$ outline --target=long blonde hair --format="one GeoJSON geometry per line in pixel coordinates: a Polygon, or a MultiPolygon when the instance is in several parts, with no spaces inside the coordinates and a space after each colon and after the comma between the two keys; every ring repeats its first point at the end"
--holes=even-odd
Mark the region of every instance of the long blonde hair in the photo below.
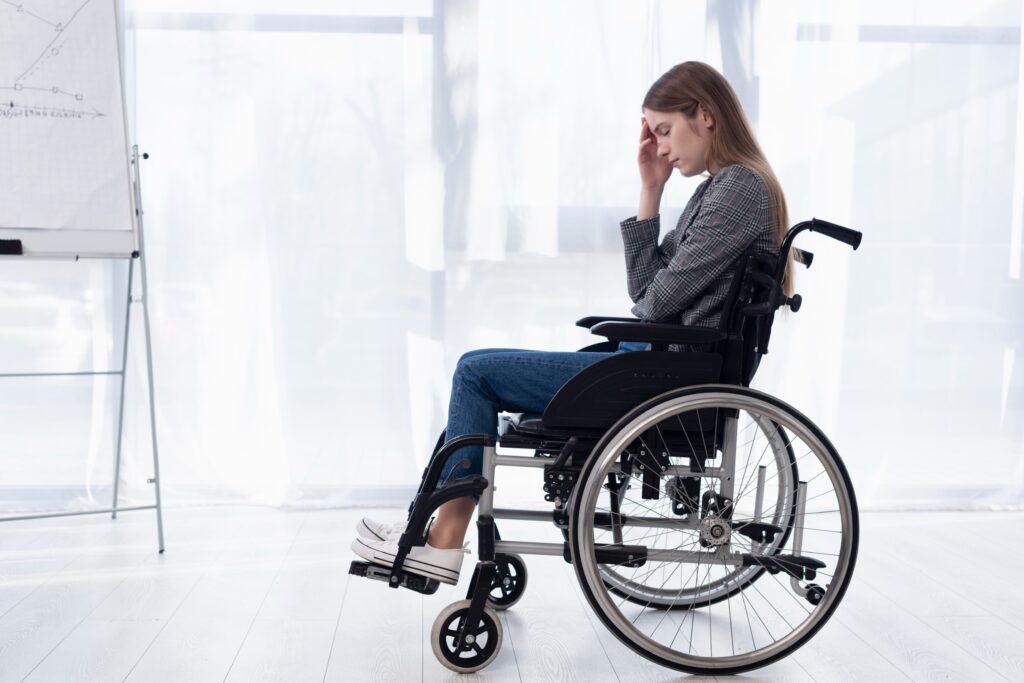
{"type": "MultiPolygon", "coordinates": [[[[741,164],[755,170],[766,183],[774,201],[774,217],[776,221],[778,238],[780,245],[788,227],[788,214],[785,197],[781,186],[758,143],[737,96],[728,82],[717,70],[702,62],[689,61],[677,65],[661,76],[649,89],[643,101],[643,108],[666,112],[679,111],[692,123],[701,106],[707,111],[713,122],[711,141],[705,156],[705,168],[721,168],[734,164],[741,164]]],[[[793,294],[793,257],[790,251],[785,269],[784,288],[788,297],[793,294]]]]}

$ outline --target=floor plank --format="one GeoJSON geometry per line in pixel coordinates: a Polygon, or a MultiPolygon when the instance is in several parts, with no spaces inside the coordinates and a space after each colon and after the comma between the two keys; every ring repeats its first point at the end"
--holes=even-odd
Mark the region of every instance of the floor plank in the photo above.
{"type": "Polygon", "coordinates": [[[41,577],[42,581],[23,599],[6,611],[0,619],[0,681],[22,680],[40,666],[42,662],[78,629],[102,602],[138,567],[155,556],[154,550],[142,548],[138,541],[139,528],[128,525],[116,528],[103,525],[88,525],[76,520],[62,523],[55,528],[54,549],[57,556],[77,556],[65,565],[41,577]]]}
{"type": "Polygon", "coordinates": [[[283,681],[298,683],[323,681],[335,623],[334,619],[262,618],[255,619],[225,681],[243,683],[261,681],[272,683],[283,681]]]}
{"type": "Polygon", "coordinates": [[[866,583],[854,580],[835,618],[861,637],[870,647],[903,673],[916,681],[960,681],[1001,680],[1001,676],[985,662],[964,648],[962,644],[944,637],[924,621],[896,604],[866,583]]]}
{"type": "Polygon", "coordinates": [[[350,681],[355,671],[363,681],[409,681],[422,679],[424,647],[426,639],[423,628],[422,597],[417,593],[403,589],[392,589],[383,583],[363,579],[348,581],[337,621],[325,681],[350,681]]]}
{"type": "MultiPolygon", "coordinates": [[[[132,669],[126,681],[223,681],[243,644],[305,517],[287,512],[252,510],[249,516],[239,516],[221,522],[212,553],[216,557],[167,620],[163,627],[132,669]]],[[[197,531],[199,547],[206,547],[210,542],[205,531],[197,531]]],[[[216,518],[220,511],[210,511],[209,516],[216,518]]]]}
{"type": "Polygon", "coordinates": [[[838,681],[875,683],[879,681],[911,681],[910,677],[850,628],[837,619],[831,619],[814,637],[789,658],[800,665],[813,680],[825,682],[838,681]]]}

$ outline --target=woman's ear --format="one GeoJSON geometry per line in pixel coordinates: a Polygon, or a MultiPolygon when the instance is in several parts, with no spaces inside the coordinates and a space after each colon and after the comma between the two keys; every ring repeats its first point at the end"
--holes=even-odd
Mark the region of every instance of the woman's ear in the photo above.
{"type": "Polygon", "coordinates": [[[714,121],[710,113],[703,105],[698,105],[699,113],[698,111],[699,118],[701,123],[705,128],[710,129],[714,127],[714,121]]]}

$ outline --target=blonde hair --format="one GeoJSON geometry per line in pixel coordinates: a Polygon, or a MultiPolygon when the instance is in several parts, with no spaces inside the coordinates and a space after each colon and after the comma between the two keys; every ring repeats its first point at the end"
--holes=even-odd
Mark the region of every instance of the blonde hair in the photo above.
{"type": "MultiPolygon", "coordinates": [[[[779,245],[788,229],[788,214],[785,197],[781,186],[758,143],[737,96],[728,82],[717,70],[702,62],[690,61],[676,65],[658,79],[649,89],[643,101],[643,108],[666,112],[679,111],[692,123],[702,106],[712,118],[711,141],[705,156],[705,168],[721,168],[734,164],[741,164],[754,170],[765,181],[773,200],[779,245]]],[[[787,296],[793,295],[793,256],[790,250],[786,265],[783,286],[787,296]]]]}

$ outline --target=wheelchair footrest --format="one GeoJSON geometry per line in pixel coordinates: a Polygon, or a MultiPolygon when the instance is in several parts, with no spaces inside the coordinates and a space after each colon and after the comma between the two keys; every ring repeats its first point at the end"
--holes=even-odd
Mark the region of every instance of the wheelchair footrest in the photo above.
{"type": "MultiPolygon", "coordinates": [[[[352,561],[349,570],[349,574],[382,581],[388,584],[391,571],[390,567],[362,561],[352,561]]],[[[435,593],[440,585],[438,581],[427,577],[402,571],[401,576],[400,586],[427,595],[435,593]]]]}
{"type": "Polygon", "coordinates": [[[816,570],[824,568],[826,564],[818,559],[806,556],[782,555],[763,555],[743,554],[743,566],[763,566],[772,574],[782,572],[801,580],[814,580],[816,576],[816,570]]]}

